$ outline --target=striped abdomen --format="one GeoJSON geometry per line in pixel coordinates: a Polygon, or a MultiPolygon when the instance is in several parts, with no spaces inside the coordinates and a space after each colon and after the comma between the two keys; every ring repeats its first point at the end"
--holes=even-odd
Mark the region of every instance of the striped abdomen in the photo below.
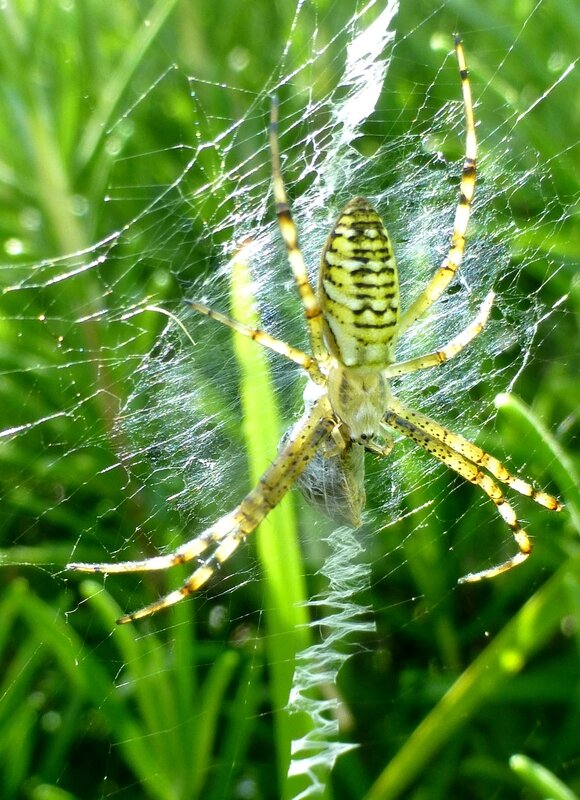
{"type": "Polygon", "coordinates": [[[358,197],[350,201],[342,211],[329,237],[322,255],[319,288],[320,303],[323,311],[325,342],[330,352],[345,366],[386,366],[391,360],[391,346],[399,315],[399,291],[396,264],[388,234],[380,217],[366,199],[358,197]]]}

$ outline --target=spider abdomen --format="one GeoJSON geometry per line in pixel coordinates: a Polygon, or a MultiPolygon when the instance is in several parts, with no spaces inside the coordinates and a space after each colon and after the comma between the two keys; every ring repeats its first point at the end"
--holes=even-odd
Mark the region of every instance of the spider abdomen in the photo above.
{"type": "Polygon", "coordinates": [[[319,299],[323,313],[325,342],[331,353],[345,366],[386,366],[391,360],[392,343],[399,316],[399,291],[396,264],[389,236],[379,215],[366,199],[358,197],[350,201],[342,211],[328,239],[322,255],[319,288],[319,299]]]}

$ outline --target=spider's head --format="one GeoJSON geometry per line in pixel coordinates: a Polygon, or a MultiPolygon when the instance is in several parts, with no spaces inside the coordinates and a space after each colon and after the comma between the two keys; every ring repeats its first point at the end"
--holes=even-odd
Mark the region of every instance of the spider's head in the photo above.
{"type": "Polygon", "coordinates": [[[330,402],[333,410],[348,431],[351,441],[364,445],[372,441],[380,431],[380,423],[385,413],[389,392],[388,385],[380,370],[370,367],[347,367],[336,361],[329,373],[327,389],[330,402]]]}

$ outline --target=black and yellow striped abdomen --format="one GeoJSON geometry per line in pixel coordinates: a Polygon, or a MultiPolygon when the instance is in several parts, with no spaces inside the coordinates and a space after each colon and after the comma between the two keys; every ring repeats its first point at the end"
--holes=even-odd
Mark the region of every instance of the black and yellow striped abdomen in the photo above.
{"type": "Polygon", "coordinates": [[[396,265],[389,236],[379,215],[366,199],[358,197],[350,201],[342,211],[329,237],[323,252],[320,270],[319,298],[324,318],[324,338],[329,351],[345,366],[385,366],[392,360],[391,351],[399,314],[399,291],[396,265]]]}

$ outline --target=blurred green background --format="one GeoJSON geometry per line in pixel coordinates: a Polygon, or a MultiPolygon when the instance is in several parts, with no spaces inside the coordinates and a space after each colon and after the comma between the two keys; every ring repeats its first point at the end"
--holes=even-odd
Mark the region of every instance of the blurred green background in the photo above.
{"type": "MultiPolygon", "coordinates": [[[[266,582],[251,581],[215,603],[207,594],[141,626],[114,627],[119,614],[152,600],[164,589],[163,578],[84,582],[62,571],[76,545],[75,558],[99,558],[106,552],[134,558],[152,539],[161,549],[165,528],[180,526],[164,498],[119,467],[114,418],[138,354],[148,353],[165,320],[142,321],[137,341],[126,341],[121,324],[101,324],[116,295],[139,301],[146,293],[170,304],[181,296],[172,274],[140,257],[148,236],[163,235],[156,223],[125,242],[116,257],[82,273],[79,268],[108,249],[91,247],[131,220],[183,170],[197,107],[187,75],[215,119],[236,120],[241,90],[260,94],[291,35],[297,66],[308,56],[314,24],[321,44],[340,34],[355,10],[347,0],[306,4],[292,33],[294,3],[188,0],[119,3],[16,0],[0,9],[0,240],[3,244],[0,356],[2,595],[0,602],[0,798],[274,798],[295,796],[296,787],[284,780],[293,729],[284,711],[295,651],[308,641],[294,600],[310,596],[318,582],[305,583],[300,565],[261,552],[266,582]],[[73,280],[56,280],[70,269],[80,272],[73,280]],[[90,248],[89,256],[61,257],[90,248]]],[[[339,680],[344,738],[362,746],[339,760],[323,796],[341,798],[571,798],[580,795],[580,605],[578,459],[580,364],[578,320],[580,87],[577,69],[513,130],[510,148],[549,171],[540,194],[510,207],[518,242],[512,253],[522,297],[539,297],[547,309],[568,295],[542,327],[513,398],[478,440],[556,491],[568,508],[556,518],[524,501],[526,526],[537,535],[533,563],[494,584],[457,589],[444,537],[456,519],[458,540],[480,553],[489,517],[468,486],[446,494],[449,477],[442,473],[428,489],[447,496],[432,513],[389,530],[389,542],[405,541],[405,567],[389,577],[378,566],[367,601],[376,611],[377,632],[347,664],[339,680]],[[413,525],[435,549],[413,551],[413,525]],[[534,248],[534,263],[526,264],[527,247],[534,248]]],[[[577,56],[580,27],[579,4],[453,0],[443,4],[405,0],[397,18],[397,50],[389,75],[388,108],[379,110],[393,137],[405,132],[409,99],[430,85],[443,56],[431,43],[460,30],[466,41],[475,97],[487,91],[476,112],[481,132],[528,108],[577,56]]],[[[192,221],[195,254],[184,231],[182,248],[193,272],[208,269],[227,230],[204,235],[203,221],[215,219],[217,198],[207,197],[192,221]]],[[[336,82],[336,62],[320,59],[320,85],[336,82]]],[[[249,485],[244,471],[231,486],[231,503],[249,485]]],[[[221,506],[209,498],[199,516],[216,517],[221,506]]],[[[404,501],[412,509],[430,499],[417,490],[404,501]]],[[[371,554],[379,559],[384,540],[374,539],[371,554]]],[[[252,470],[261,458],[250,453],[252,470]]]]}

